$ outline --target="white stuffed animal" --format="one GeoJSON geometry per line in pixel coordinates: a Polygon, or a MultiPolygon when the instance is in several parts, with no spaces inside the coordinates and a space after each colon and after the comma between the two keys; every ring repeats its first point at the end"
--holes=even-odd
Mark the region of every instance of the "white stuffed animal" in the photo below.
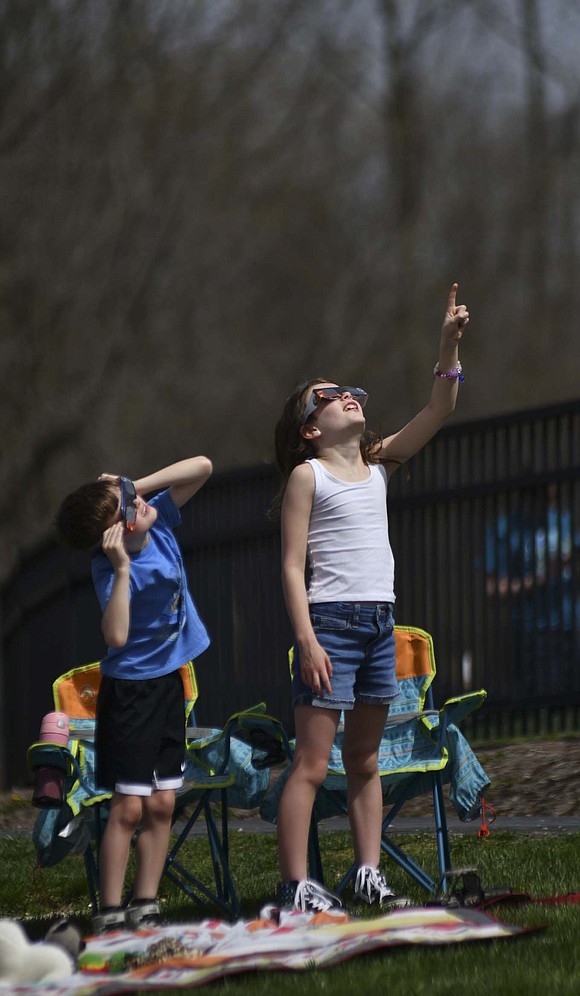
{"type": "Polygon", "coordinates": [[[30,942],[21,924],[16,920],[0,918],[0,983],[21,983],[59,980],[72,975],[75,970],[76,959],[66,946],[48,941],[30,942]]]}

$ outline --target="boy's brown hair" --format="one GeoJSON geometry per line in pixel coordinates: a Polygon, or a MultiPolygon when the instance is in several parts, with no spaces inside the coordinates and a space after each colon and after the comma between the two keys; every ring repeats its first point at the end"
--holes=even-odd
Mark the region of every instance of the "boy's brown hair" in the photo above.
{"type": "Polygon", "coordinates": [[[106,528],[112,523],[119,507],[120,491],[119,493],[120,482],[109,479],[84,484],[64,499],[56,515],[56,528],[62,540],[74,549],[89,550],[98,545],[106,528]]]}

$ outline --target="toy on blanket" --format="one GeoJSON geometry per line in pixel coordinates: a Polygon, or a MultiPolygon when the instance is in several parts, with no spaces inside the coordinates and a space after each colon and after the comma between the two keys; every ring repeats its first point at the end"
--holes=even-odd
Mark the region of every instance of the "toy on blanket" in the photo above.
{"type": "Polygon", "coordinates": [[[76,968],[77,958],[82,946],[81,935],[77,927],[65,920],[58,921],[49,930],[43,941],[31,942],[20,923],[16,920],[0,918],[0,983],[22,984],[31,982],[54,981],[71,976],[76,968]]]}

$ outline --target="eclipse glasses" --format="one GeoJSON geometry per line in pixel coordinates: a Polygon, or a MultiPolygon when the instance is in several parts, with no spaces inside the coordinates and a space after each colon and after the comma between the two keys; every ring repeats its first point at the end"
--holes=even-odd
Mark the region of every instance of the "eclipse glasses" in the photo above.
{"type": "Polygon", "coordinates": [[[134,483],[128,478],[124,477],[120,477],[120,485],[121,505],[120,509],[121,517],[127,531],[131,532],[134,531],[137,517],[136,499],[137,495],[134,483]]]}
{"type": "Polygon", "coordinates": [[[307,420],[311,417],[320,401],[333,401],[343,397],[348,393],[363,409],[368,399],[368,393],[363,389],[358,387],[339,386],[335,387],[330,387],[314,388],[307,402],[302,415],[302,424],[305,424],[307,420]]]}

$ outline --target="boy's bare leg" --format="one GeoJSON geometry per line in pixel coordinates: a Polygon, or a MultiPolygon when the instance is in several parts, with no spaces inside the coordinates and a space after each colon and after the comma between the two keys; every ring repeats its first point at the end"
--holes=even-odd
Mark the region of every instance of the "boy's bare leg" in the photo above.
{"type": "Polygon", "coordinates": [[[137,839],[136,848],[137,859],[134,892],[134,899],[152,899],[156,897],[168,850],[172,816],[175,804],[175,792],[170,790],[153,791],[152,795],[143,799],[143,810],[142,825],[137,839]]]}
{"type": "Polygon", "coordinates": [[[122,895],[132,837],[141,820],[142,812],[142,797],[121,794],[113,792],[109,816],[100,849],[99,860],[100,892],[101,908],[120,906],[122,901],[122,895]]]}
{"type": "Polygon", "coordinates": [[[329,756],[341,712],[305,705],[295,707],[296,740],[297,746],[291,772],[278,807],[277,822],[278,849],[281,877],[284,882],[299,881],[307,877],[307,857],[308,839],[312,810],[317,790],[326,775],[329,756]]]}
{"type": "Polygon", "coordinates": [[[347,776],[347,804],[354,845],[355,860],[358,865],[369,865],[376,868],[379,864],[381,850],[380,845],[383,807],[381,785],[378,770],[378,751],[388,712],[388,706],[357,704],[353,710],[345,712],[345,728],[343,746],[343,762],[347,776]]]}

